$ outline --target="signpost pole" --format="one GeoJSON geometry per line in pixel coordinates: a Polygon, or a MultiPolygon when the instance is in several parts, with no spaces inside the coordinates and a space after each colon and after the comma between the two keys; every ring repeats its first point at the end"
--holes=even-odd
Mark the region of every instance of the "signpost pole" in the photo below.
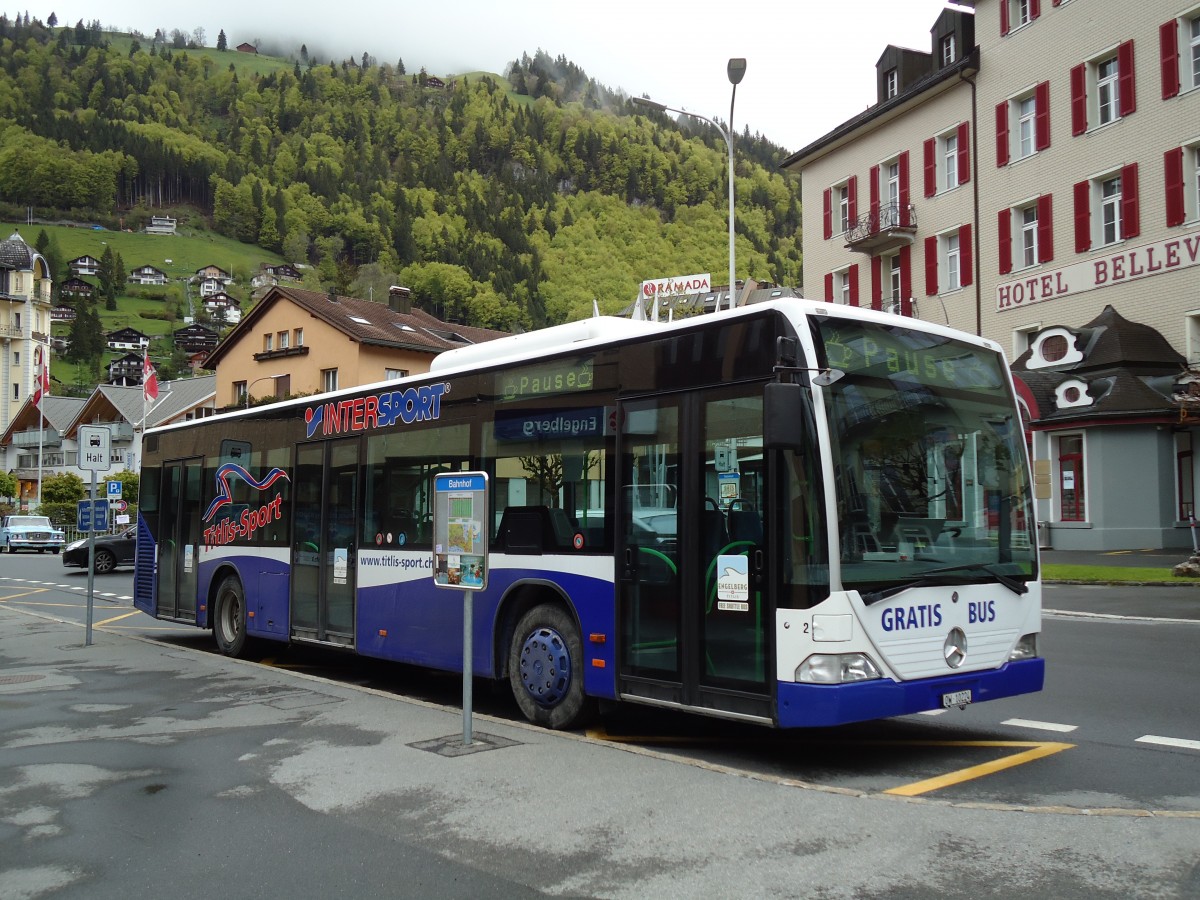
{"type": "Polygon", "coordinates": [[[473,743],[472,722],[473,690],[473,591],[466,589],[463,593],[463,613],[464,619],[463,636],[463,746],[469,746],[473,743]]]}
{"type": "MultiPolygon", "coordinates": [[[[92,646],[92,634],[94,603],[94,578],[95,530],[93,526],[88,533],[88,572],[86,618],[85,646],[92,646]]],[[[92,509],[92,523],[94,527],[94,512],[97,501],[97,471],[93,469],[90,494],[92,509]]]]}
{"type": "Polygon", "coordinates": [[[108,472],[111,467],[111,431],[107,425],[81,425],[78,430],[80,448],[78,461],[80,468],[91,471],[91,519],[88,542],[88,578],[85,646],[92,645],[92,634],[94,599],[94,537],[97,530],[107,528],[107,499],[102,505],[97,496],[97,477],[99,472],[108,472]],[[102,515],[97,514],[102,509],[102,515]]]}
{"type": "Polygon", "coordinates": [[[486,589],[489,569],[488,542],[491,520],[488,501],[488,477],[486,472],[461,472],[436,475],[433,480],[433,520],[434,542],[432,563],[434,586],[446,588],[462,588],[463,598],[463,747],[469,747],[474,743],[472,726],[473,682],[473,592],[486,589]]]}

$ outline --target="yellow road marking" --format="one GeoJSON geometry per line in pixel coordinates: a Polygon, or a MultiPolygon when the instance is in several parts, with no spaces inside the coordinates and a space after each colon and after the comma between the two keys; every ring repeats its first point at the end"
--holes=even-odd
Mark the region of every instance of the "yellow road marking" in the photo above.
{"type": "MultiPolygon", "coordinates": [[[[822,745],[899,747],[960,748],[1024,748],[1021,752],[992,761],[935,777],[885,790],[885,794],[912,797],[995,773],[1073,748],[1075,744],[1055,742],[1003,741],[848,740],[844,741],[798,741],[805,746],[822,745]]],[[[762,744],[771,739],[752,741],[712,737],[611,735],[603,728],[594,728],[585,732],[590,739],[618,743],[674,745],[735,742],[744,745],[748,743],[762,744]]]]}
{"type": "Polygon", "coordinates": [[[1074,747],[1074,744],[1057,742],[1022,742],[980,741],[976,742],[946,742],[941,746],[980,747],[1028,747],[1025,751],[993,761],[884,791],[886,795],[915,796],[978,778],[1049,756],[1074,747]]]}
{"type": "Polygon", "coordinates": [[[3,597],[0,597],[0,602],[4,602],[35,594],[47,592],[50,589],[44,588],[39,588],[3,597]]]}
{"type": "Polygon", "coordinates": [[[133,616],[138,615],[139,611],[136,611],[112,617],[99,622],[95,623],[95,627],[99,627],[133,616]]]}

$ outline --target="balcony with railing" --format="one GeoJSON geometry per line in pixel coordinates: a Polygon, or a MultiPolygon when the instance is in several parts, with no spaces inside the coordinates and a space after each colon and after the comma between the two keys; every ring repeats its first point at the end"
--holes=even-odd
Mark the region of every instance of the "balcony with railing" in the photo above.
{"type": "Polygon", "coordinates": [[[872,211],[858,217],[851,225],[846,235],[848,249],[876,256],[914,243],[917,224],[916,208],[910,204],[889,203],[880,206],[878,211],[872,211]]]}
{"type": "Polygon", "coordinates": [[[47,449],[60,446],[62,442],[62,435],[56,428],[49,427],[42,430],[35,429],[14,433],[12,439],[13,446],[23,449],[35,448],[40,445],[47,449]]]}

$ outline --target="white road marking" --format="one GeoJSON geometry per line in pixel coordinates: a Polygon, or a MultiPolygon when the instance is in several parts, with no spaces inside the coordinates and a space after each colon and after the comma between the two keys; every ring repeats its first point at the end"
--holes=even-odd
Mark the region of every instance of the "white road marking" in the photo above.
{"type": "Polygon", "coordinates": [[[945,709],[933,709],[924,711],[918,713],[919,715],[932,716],[936,716],[941,715],[949,711],[945,709]]]}
{"type": "Polygon", "coordinates": [[[1037,721],[1018,718],[1013,718],[1002,722],[1001,724],[1016,727],[1062,733],[1068,733],[1074,731],[1078,726],[1055,723],[1037,721]]]}
{"type": "Polygon", "coordinates": [[[1200,751],[1200,740],[1192,740],[1158,736],[1152,735],[1146,735],[1136,739],[1136,742],[1140,742],[1159,745],[1200,751]]]}

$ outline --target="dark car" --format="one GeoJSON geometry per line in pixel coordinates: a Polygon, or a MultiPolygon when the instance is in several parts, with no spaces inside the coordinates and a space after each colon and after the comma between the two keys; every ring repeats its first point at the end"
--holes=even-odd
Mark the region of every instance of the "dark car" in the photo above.
{"type": "MultiPolygon", "coordinates": [[[[130,565],[134,563],[136,548],[136,526],[132,526],[119,533],[110,535],[96,536],[95,542],[94,571],[98,574],[106,573],[121,565],[130,565]]],[[[62,552],[63,566],[87,568],[89,552],[88,538],[71,542],[62,552]]]]}

